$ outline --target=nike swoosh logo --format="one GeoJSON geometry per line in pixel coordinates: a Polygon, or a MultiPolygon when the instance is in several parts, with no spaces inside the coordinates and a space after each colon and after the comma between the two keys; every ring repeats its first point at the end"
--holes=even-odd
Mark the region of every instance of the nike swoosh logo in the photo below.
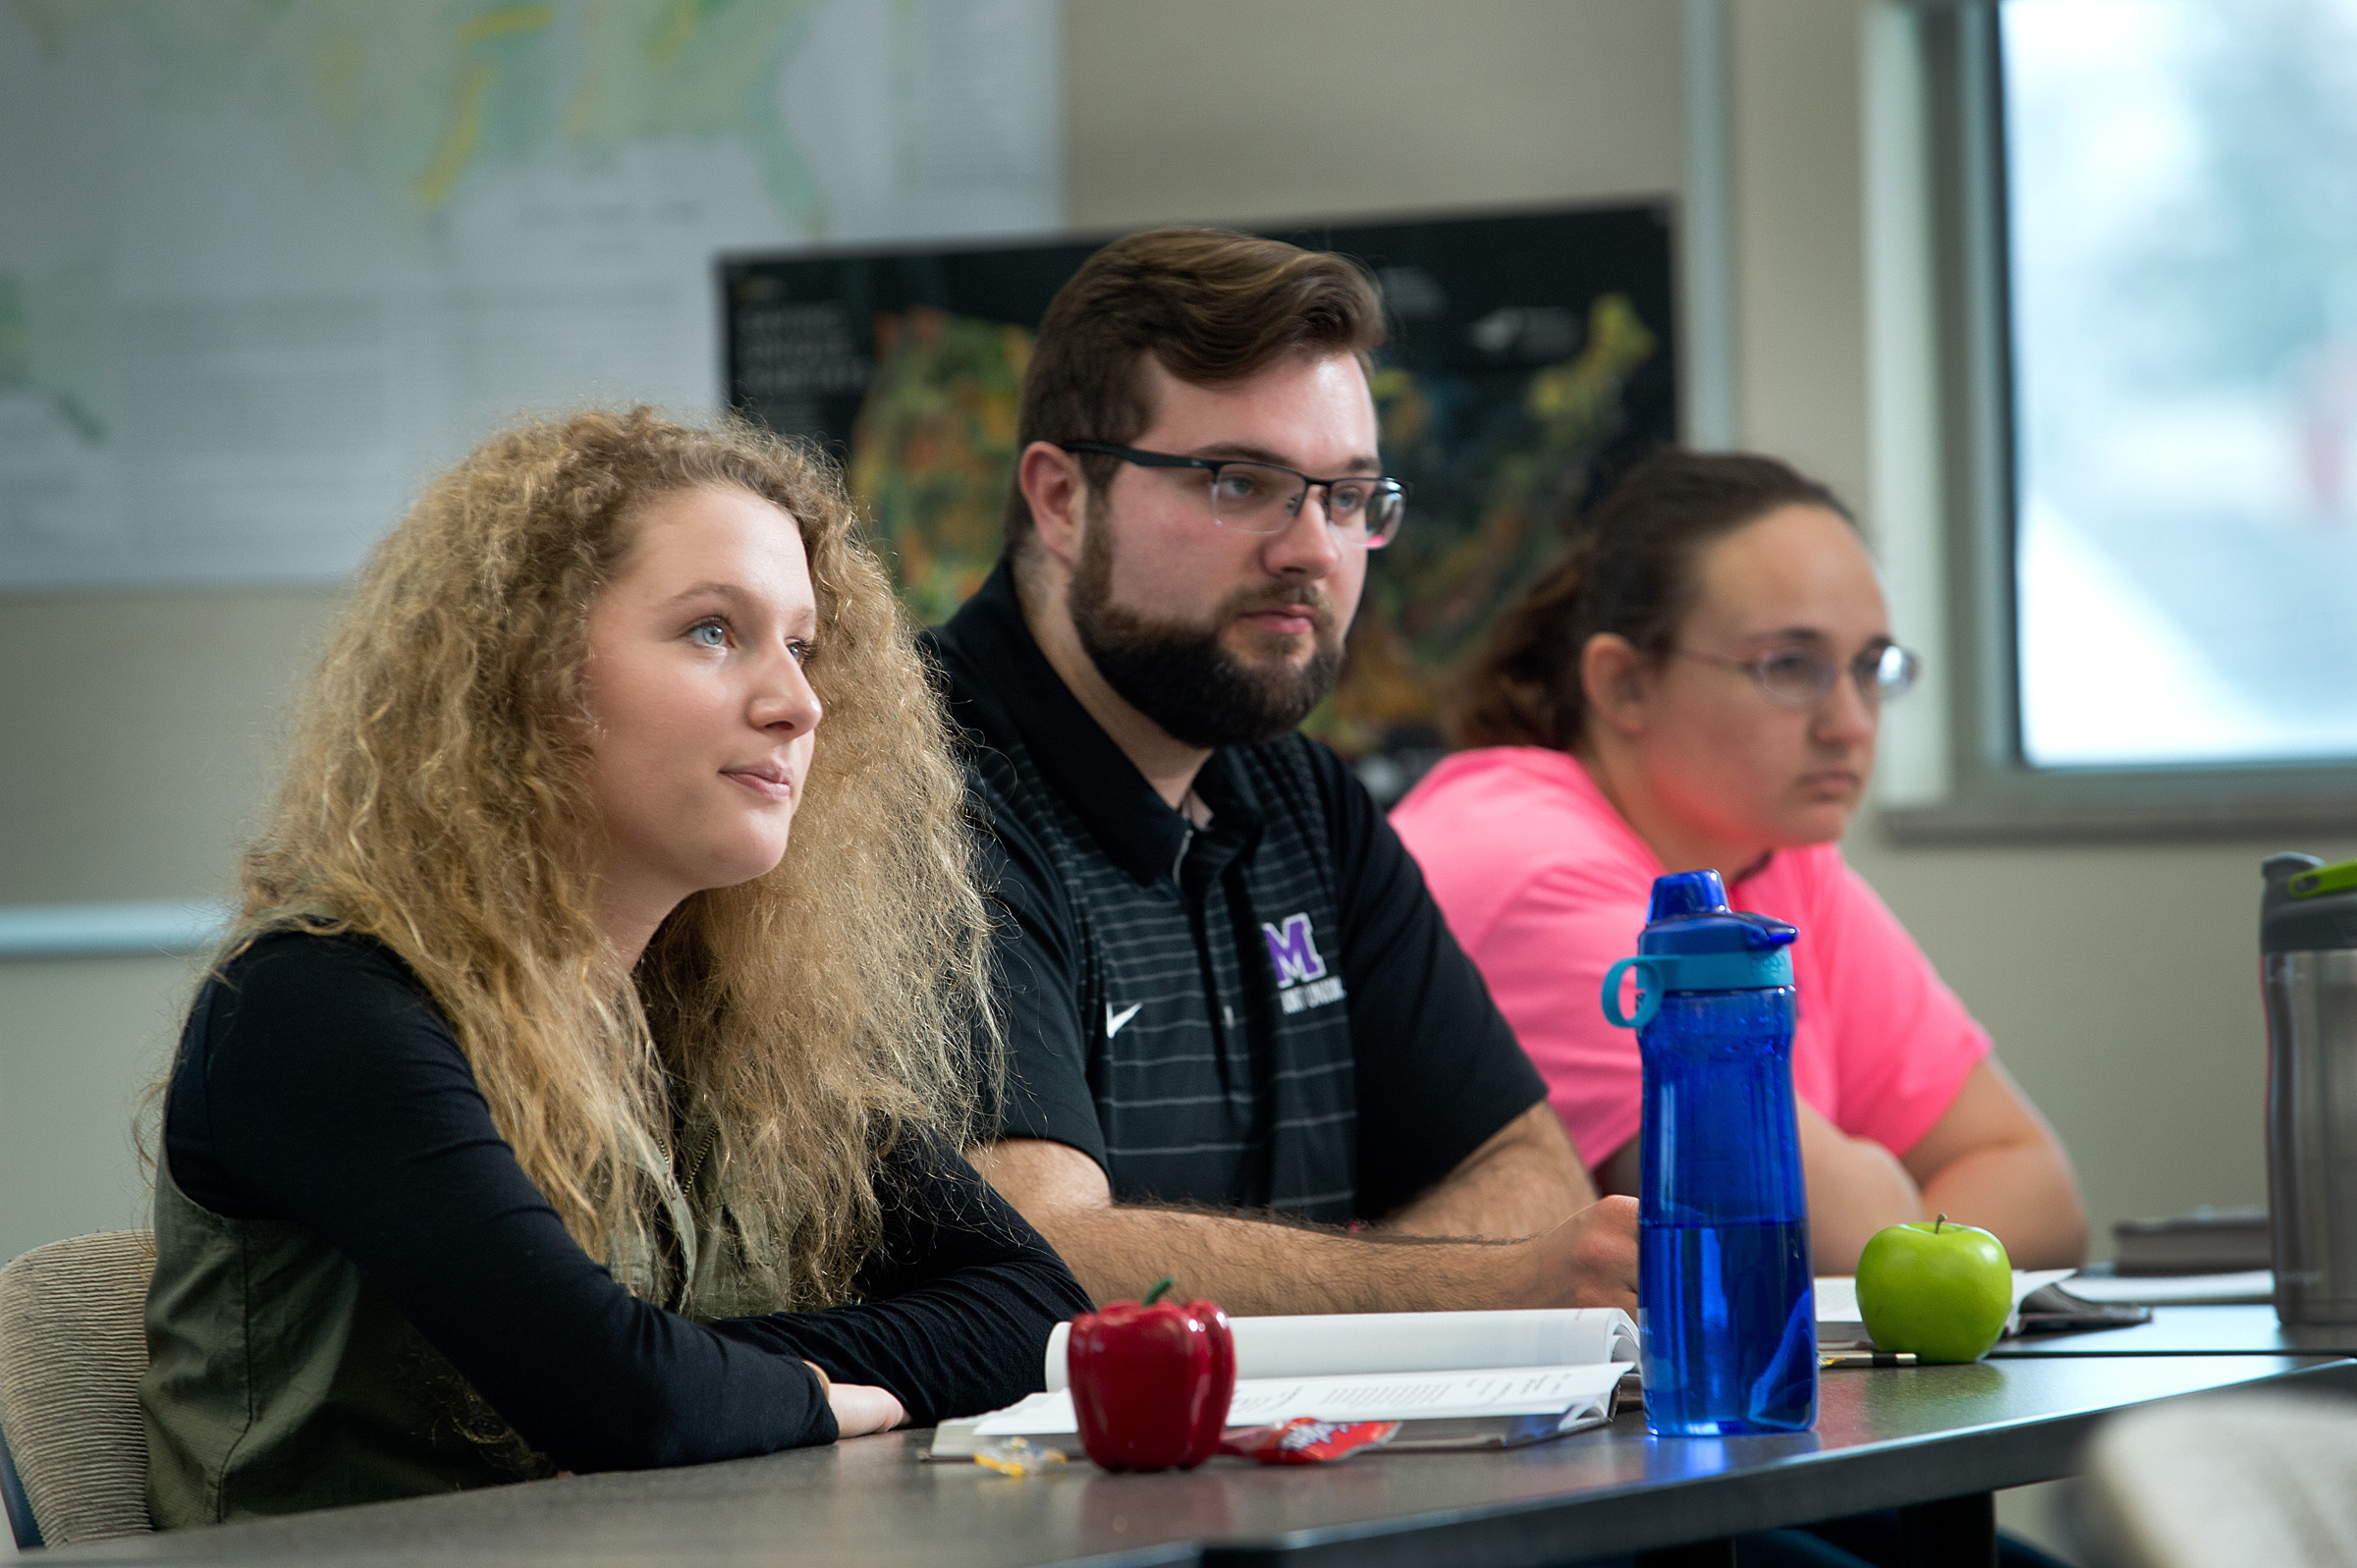
{"type": "Polygon", "coordinates": [[[1109,1003],[1106,1013],[1106,1035],[1109,1040],[1119,1033],[1142,1008],[1142,1003],[1131,1005],[1117,1012],[1109,1003]]]}

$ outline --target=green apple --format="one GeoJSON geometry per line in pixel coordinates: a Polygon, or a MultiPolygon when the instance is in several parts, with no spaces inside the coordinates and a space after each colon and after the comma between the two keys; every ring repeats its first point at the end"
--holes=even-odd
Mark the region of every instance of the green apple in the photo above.
{"type": "Polygon", "coordinates": [[[1944,1214],[1931,1222],[1910,1222],[1884,1228],[1868,1240],[1857,1266],[1856,1292],[1861,1317],[1878,1349],[1911,1353],[1927,1361],[1964,1363],[1978,1360],[1997,1342],[2012,1311],[2012,1271],[2002,1243],[1987,1230],[1949,1222],[1944,1214]]]}

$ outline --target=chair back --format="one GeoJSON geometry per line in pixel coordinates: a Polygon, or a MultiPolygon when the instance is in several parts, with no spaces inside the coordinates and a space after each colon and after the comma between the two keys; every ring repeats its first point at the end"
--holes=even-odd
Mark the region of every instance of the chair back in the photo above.
{"type": "Polygon", "coordinates": [[[136,1391],[148,1360],[142,1320],[154,1254],[152,1231],[140,1230],[87,1235],[48,1244],[22,1255],[0,1271],[0,1450],[13,1465],[30,1520],[17,1519],[19,1497],[8,1497],[19,1544],[61,1544],[139,1534],[151,1529],[145,1499],[147,1449],[136,1391]]]}

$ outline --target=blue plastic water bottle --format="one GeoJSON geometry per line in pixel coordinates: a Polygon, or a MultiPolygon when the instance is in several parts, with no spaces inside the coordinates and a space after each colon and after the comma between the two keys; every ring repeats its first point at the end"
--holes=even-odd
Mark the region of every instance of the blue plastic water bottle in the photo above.
{"type": "Polygon", "coordinates": [[[1603,1005],[1609,1022],[1637,1029],[1643,1066],[1639,1298],[1649,1430],[1660,1435],[1708,1435],[1807,1430],[1817,1419],[1817,1362],[1811,1258],[1790,1067],[1796,998],[1788,948],[1799,933],[1790,924],[1729,909],[1719,873],[1705,870],[1658,878],[1637,957],[1616,962],[1603,983],[1603,1005]],[[1639,990],[1633,1016],[1620,1009],[1621,977],[1633,969],[1639,990]]]}

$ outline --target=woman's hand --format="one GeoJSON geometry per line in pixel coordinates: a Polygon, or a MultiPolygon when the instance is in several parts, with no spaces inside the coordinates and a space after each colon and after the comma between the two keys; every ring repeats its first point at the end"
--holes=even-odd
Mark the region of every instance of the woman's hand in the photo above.
{"type": "Polygon", "coordinates": [[[906,1412],[895,1395],[881,1386],[837,1383],[814,1362],[804,1361],[819,1380],[838,1423],[840,1439],[889,1431],[906,1420],[906,1412]]]}
{"type": "Polygon", "coordinates": [[[872,1385],[830,1383],[829,1402],[839,1425],[839,1435],[846,1438],[888,1431],[906,1420],[905,1410],[895,1395],[883,1387],[872,1385]]]}

